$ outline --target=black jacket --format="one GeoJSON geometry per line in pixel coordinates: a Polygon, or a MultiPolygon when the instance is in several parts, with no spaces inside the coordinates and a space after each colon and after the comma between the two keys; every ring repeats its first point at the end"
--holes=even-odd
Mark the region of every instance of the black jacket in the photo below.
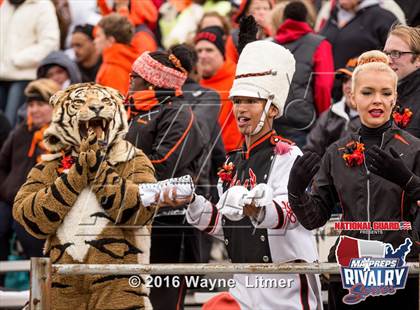
{"type": "Polygon", "coordinates": [[[360,126],[360,120],[357,114],[351,115],[346,111],[344,99],[332,105],[330,109],[322,113],[308,135],[306,145],[301,149],[304,151],[310,151],[315,152],[322,157],[329,145],[341,138],[342,138],[356,131],[360,126]]]}
{"type": "Polygon", "coordinates": [[[203,135],[203,139],[205,142],[204,148],[207,156],[203,156],[203,161],[198,183],[200,194],[213,201],[218,202],[216,185],[218,178],[217,174],[218,169],[222,166],[226,158],[224,147],[221,138],[221,130],[218,121],[218,117],[220,109],[220,98],[217,92],[203,87],[191,79],[187,79],[182,88],[184,97],[186,101],[191,107],[197,119],[197,121],[203,135]],[[214,199],[209,196],[210,194],[214,199]]]}
{"type": "Polygon", "coordinates": [[[13,205],[14,199],[20,187],[25,183],[27,175],[33,166],[35,166],[37,157],[43,153],[43,151],[37,147],[32,157],[28,157],[28,152],[31,146],[34,130],[29,131],[26,123],[21,123],[11,132],[1,148],[0,155],[0,200],[5,202],[11,206],[13,205]]]}
{"type": "Polygon", "coordinates": [[[8,120],[2,111],[0,111],[0,149],[5,142],[11,130],[11,126],[8,120]]]}
{"type": "Polygon", "coordinates": [[[126,139],[138,148],[142,149],[152,162],[156,171],[156,176],[158,180],[162,180],[174,177],[179,177],[188,174],[194,178],[199,172],[199,164],[203,151],[204,142],[196,118],[188,104],[184,104],[183,99],[175,98],[171,101],[163,104],[159,104],[150,110],[138,114],[132,121],[126,139]]]}
{"type": "Polygon", "coordinates": [[[337,27],[337,16],[338,8],[336,7],[331,13],[330,17],[320,32],[321,35],[326,37],[333,47],[333,52],[335,69],[344,67],[349,58],[357,57],[362,53],[371,50],[382,50],[385,44],[390,27],[396,21],[396,17],[390,12],[382,8],[378,5],[373,5],[368,7],[360,9],[352,20],[342,28],[337,27]]]}
{"type": "Polygon", "coordinates": [[[81,74],[82,83],[83,82],[95,82],[96,80],[96,76],[102,63],[102,57],[99,57],[97,62],[91,67],[87,68],[83,67],[80,63],[77,63],[77,65],[81,74]]]}
{"type": "Polygon", "coordinates": [[[412,73],[400,81],[399,81],[397,89],[398,96],[397,100],[397,104],[404,108],[409,108],[413,112],[413,116],[405,129],[407,131],[418,138],[420,138],[420,69],[418,69],[412,73]]]}
{"type": "MultiPolygon", "coordinates": [[[[414,178],[404,190],[397,185],[369,172],[365,163],[359,166],[347,167],[342,157],[344,145],[352,141],[360,141],[360,135],[353,134],[349,137],[341,139],[330,146],[322,159],[321,167],[314,179],[311,193],[301,197],[294,197],[289,194],[289,201],[292,209],[303,226],[308,229],[312,229],[323,226],[327,222],[336,203],[340,203],[343,213],[342,221],[366,221],[370,222],[383,221],[407,221],[414,223],[418,210],[415,197],[419,197],[420,185],[419,178],[414,178]]],[[[409,169],[420,176],[420,140],[393,125],[383,133],[381,148],[388,151],[391,146],[401,155],[409,169]]],[[[408,257],[418,259],[418,246],[415,242],[418,238],[417,232],[413,226],[413,230],[383,231],[377,234],[370,234],[370,239],[383,241],[392,244],[395,249],[408,237],[414,242],[408,257]]],[[[369,239],[369,235],[357,230],[343,230],[340,234],[362,239],[369,239]]],[[[335,244],[330,251],[329,261],[335,261],[335,244]]]]}

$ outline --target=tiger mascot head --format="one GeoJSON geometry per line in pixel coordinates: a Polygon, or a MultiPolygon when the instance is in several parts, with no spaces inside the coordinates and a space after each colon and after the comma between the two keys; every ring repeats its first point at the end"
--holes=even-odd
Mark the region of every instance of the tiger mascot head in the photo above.
{"type": "Polygon", "coordinates": [[[122,95],[117,91],[111,88],[91,83],[81,83],[72,85],[66,89],[56,93],[50,98],[50,103],[53,107],[53,114],[51,124],[44,134],[44,143],[47,149],[52,153],[69,152],[78,153],[81,142],[87,136],[89,129],[93,129],[96,133],[99,143],[104,149],[107,157],[112,161],[113,158],[115,162],[125,161],[133,157],[135,151],[133,147],[125,141],[123,139],[128,131],[128,126],[126,112],[124,108],[122,95]]]}

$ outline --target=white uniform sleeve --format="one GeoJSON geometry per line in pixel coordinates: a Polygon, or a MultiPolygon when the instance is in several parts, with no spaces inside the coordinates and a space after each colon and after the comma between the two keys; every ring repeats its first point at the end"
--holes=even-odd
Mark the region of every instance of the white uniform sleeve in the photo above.
{"type": "Polygon", "coordinates": [[[267,185],[271,187],[273,192],[273,201],[270,203],[264,206],[263,218],[258,221],[252,220],[253,223],[256,228],[277,229],[287,230],[288,229],[292,229],[299,224],[295,215],[289,205],[287,187],[290,171],[297,156],[303,154],[297,146],[293,146],[289,152],[282,155],[276,155],[271,170],[267,185]]]}
{"type": "Polygon", "coordinates": [[[189,206],[187,210],[186,216],[188,223],[203,231],[208,233],[219,239],[223,239],[223,232],[221,222],[221,215],[218,211],[217,207],[209,201],[200,195],[196,195],[195,200],[189,206]]]}

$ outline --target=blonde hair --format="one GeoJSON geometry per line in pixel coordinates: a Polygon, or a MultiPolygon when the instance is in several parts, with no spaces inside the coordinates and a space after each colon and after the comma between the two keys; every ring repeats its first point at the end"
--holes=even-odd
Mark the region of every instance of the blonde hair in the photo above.
{"type": "Polygon", "coordinates": [[[399,37],[402,40],[409,46],[410,50],[414,53],[416,53],[415,57],[420,55],[420,27],[412,27],[404,25],[398,24],[391,28],[391,30],[388,35],[388,37],[392,35],[399,37]]]}
{"type": "Polygon", "coordinates": [[[398,79],[397,74],[393,71],[389,65],[389,59],[387,55],[382,52],[378,50],[371,50],[360,55],[358,59],[357,64],[352,76],[352,93],[354,93],[356,84],[359,76],[361,72],[372,71],[388,73],[394,79],[395,83],[395,91],[396,91],[398,79]]]}

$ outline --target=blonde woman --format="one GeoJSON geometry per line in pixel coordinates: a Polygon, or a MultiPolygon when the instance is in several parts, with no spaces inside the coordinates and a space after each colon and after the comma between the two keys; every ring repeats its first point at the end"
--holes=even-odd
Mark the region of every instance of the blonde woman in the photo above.
{"type": "MultiPolygon", "coordinates": [[[[371,51],[361,55],[353,75],[351,100],[359,114],[362,125],[359,132],[333,143],[328,149],[321,162],[318,156],[313,153],[308,153],[297,159],[291,171],[288,188],[290,206],[305,229],[313,229],[323,226],[328,220],[335,205],[339,203],[343,211],[342,221],[364,221],[368,222],[385,221],[406,221],[412,223],[414,230],[376,231],[374,235],[371,231],[342,230],[341,234],[359,239],[376,240],[392,244],[395,250],[409,238],[413,244],[406,260],[416,260],[418,256],[417,233],[414,224],[417,214],[416,202],[419,197],[419,178],[415,176],[420,174],[420,140],[400,129],[392,122],[391,117],[396,101],[397,75],[389,66],[386,55],[378,51],[371,51]],[[310,193],[305,190],[316,173],[310,193]]],[[[402,300],[410,300],[410,306],[406,305],[404,309],[418,309],[418,280],[408,278],[405,290],[399,290],[393,295],[369,298],[359,304],[356,308],[382,305],[387,309],[398,306],[402,300]]],[[[346,294],[339,279],[332,278],[329,289],[329,309],[347,309],[341,298],[346,294]]],[[[334,261],[336,244],[330,250],[329,261],[334,261]]]]}

